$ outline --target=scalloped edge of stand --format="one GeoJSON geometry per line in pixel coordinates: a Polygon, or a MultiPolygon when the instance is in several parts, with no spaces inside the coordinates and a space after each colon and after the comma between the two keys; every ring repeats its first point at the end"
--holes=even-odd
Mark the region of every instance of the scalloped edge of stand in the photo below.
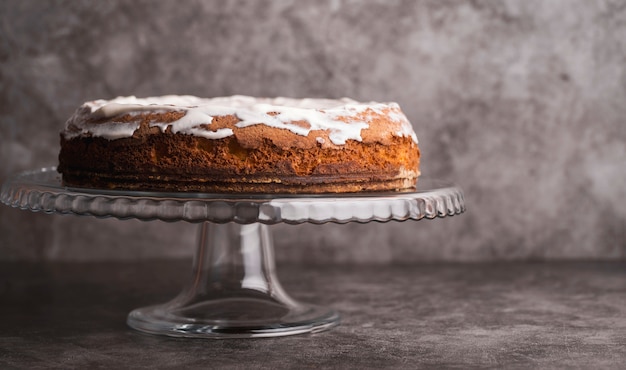
{"type": "MultiPolygon", "coordinates": [[[[188,199],[183,193],[170,194],[164,193],[138,193],[106,192],[99,194],[97,188],[82,192],[61,186],[59,176],[53,168],[45,168],[38,170],[25,172],[4,183],[0,199],[4,204],[17,208],[38,212],[95,216],[99,218],[138,219],[146,221],[150,220],[224,223],[233,222],[244,224],[259,222],[266,224],[286,223],[291,224],[311,223],[320,224],[331,222],[336,223],[358,222],[363,223],[374,221],[378,222],[430,219],[455,215],[465,212],[464,195],[460,188],[446,184],[439,188],[396,193],[332,194],[320,196],[308,196],[288,197],[263,195],[258,197],[243,194],[240,199],[231,194],[227,196],[207,193],[204,198],[192,193],[188,199]]],[[[426,180],[420,180],[417,184],[423,184],[426,180]]]]}

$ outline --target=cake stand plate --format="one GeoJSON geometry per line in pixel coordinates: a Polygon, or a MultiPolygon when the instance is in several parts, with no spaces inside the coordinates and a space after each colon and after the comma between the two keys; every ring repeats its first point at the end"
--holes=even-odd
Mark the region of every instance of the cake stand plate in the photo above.
{"type": "Polygon", "coordinates": [[[276,276],[271,234],[267,225],[282,223],[294,224],[315,223],[379,222],[429,219],[461,214],[465,209],[463,193],[459,187],[439,181],[420,179],[417,191],[381,193],[327,194],[223,194],[147,192],[73,188],[63,186],[55,167],[21,173],[4,183],[0,195],[0,201],[4,204],[26,210],[63,214],[88,215],[100,218],[113,217],[120,219],[160,220],[169,222],[184,221],[201,224],[190,280],[180,294],[168,303],[136,309],[128,315],[127,324],[133,328],[148,333],[180,337],[227,338],[271,337],[323,331],[336,326],[340,320],[339,314],[331,309],[295,301],[283,289],[276,276]]]}

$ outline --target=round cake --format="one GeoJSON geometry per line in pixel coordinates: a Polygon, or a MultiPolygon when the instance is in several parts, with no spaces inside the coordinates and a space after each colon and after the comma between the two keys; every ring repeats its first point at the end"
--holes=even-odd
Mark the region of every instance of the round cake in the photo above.
{"type": "Polygon", "coordinates": [[[261,98],[242,96],[210,98],[174,95],[146,98],[124,97],[86,102],[70,117],[62,133],[58,168],[65,186],[112,189],[179,192],[258,193],[337,193],[372,191],[396,191],[414,188],[419,174],[420,153],[416,136],[409,121],[396,103],[361,103],[345,98],[339,100],[323,99],[261,98]]]}

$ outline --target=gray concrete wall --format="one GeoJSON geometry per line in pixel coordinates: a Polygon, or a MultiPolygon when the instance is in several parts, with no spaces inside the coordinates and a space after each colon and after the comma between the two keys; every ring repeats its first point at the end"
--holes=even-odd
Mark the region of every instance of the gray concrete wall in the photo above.
{"type": "MultiPolygon", "coordinates": [[[[0,3],[0,182],[19,171],[57,164],[58,134],[71,112],[85,100],[128,95],[192,94],[209,97],[236,94],[303,97],[351,97],[358,100],[398,101],[414,125],[423,151],[423,176],[454,181],[465,189],[468,212],[462,216],[431,221],[360,225],[274,226],[278,261],[377,263],[442,260],[461,261],[516,259],[626,259],[626,2],[573,0],[449,1],[47,1],[6,0],[0,3]]],[[[0,206],[0,260],[45,260],[130,259],[190,255],[198,225],[131,221],[37,214],[0,206]]]]}

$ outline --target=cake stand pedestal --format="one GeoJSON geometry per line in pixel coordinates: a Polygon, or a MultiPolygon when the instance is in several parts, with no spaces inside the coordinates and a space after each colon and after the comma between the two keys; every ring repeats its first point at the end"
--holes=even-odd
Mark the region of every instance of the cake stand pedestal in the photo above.
{"type": "Polygon", "coordinates": [[[460,214],[465,210],[463,194],[458,187],[441,182],[419,179],[418,191],[382,193],[328,194],[319,195],[167,193],[68,188],[63,186],[54,167],[21,173],[3,184],[0,196],[2,203],[17,208],[48,213],[87,215],[103,218],[180,221],[200,223],[200,230],[190,279],[180,294],[168,303],[135,309],[128,316],[127,325],[143,332],[178,337],[231,338],[271,337],[323,331],[336,326],[340,320],[339,313],[329,308],[297,302],[285,292],[276,276],[272,240],[268,225],[277,224],[371,222],[377,222],[429,219],[460,214]]]}

